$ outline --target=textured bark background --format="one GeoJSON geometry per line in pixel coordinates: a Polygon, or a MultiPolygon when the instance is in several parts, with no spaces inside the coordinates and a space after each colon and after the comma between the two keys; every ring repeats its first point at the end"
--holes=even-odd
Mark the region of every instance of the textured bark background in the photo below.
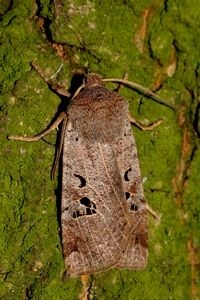
{"type": "Polygon", "coordinates": [[[31,66],[30,62],[35,62],[44,72],[47,78],[54,76],[57,81],[68,87],[74,72],[86,68],[105,77],[115,77],[122,78],[124,72],[128,72],[128,78],[156,91],[183,108],[176,113],[124,87],[120,92],[130,103],[130,112],[141,122],[147,123],[164,117],[164,123],[150,132],[141,132],[137,128],[133,128],[137,143],[146,197],[150,205],[161,217],[159,223],[149,214],[149,260],[148,267],[142,271],[113,270],[90,276],[89,295],[90,299],[200,299],[199,285],[200,245],[200,174],[199,170],[200,160],[199,145],[200,127],[199,123],[200,109],[198,90],[199,86],[200,46],[200,7],[197,0],[157,0],[127,1],[35,0],[0,0],[0,37],[1,41],[0,54],[0,70],[1,91],[0,100],[1,186],[0,209],[0,299],[79,299],[82,287],[80,279],[63,279],[64,267],[59,235],[58,214],[58,190],[60,177],[50,181],[50,172],[54,155],[56,132],[52,132],[45,140],[34,143],[7,141],[7,134],[31,135],[39,132],[47,126],[55,114],[61,101],[49,88],[31,66]]]}

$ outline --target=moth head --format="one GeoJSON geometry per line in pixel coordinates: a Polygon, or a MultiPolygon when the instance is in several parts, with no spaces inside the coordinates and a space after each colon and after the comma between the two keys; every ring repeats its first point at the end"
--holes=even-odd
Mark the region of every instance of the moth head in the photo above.
{"type": "Polygon", "coordinates": [[[91,87],[98,86],[102,86],[103,83],[102,82],[101,78],[97,75],[95,73],[91,73],[87,75],[86,74],[85,81],[85,87],[88,87],[86,88],[91,87]]]}

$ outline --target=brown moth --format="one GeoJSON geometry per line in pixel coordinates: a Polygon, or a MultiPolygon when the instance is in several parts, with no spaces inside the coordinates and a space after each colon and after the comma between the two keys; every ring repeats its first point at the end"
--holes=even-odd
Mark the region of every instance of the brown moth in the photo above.
{"type": "Polygon", "coordinates": [[[130,123],[127,116],[128,104],[115,92],[109,90],[102,86],[102,81],[98,76],[93,74],[86,78],[85,86],[71,102],[68,109],[68,122],[66,128],[63,147],[62,211],[61,219],[63,252],[69,274],[73,276],[98,272],[110,268],[118,268],[137,269],[145,267],[147,262],[147,211],[144,196],[135,141],[132,135],[130,123]]]}
{"type": "MultiPolygon", "coordinates": [[[[36,141],[42,138],[50,131],[56,128],[61,121],[63,122],[62,144],[58,152],[60,154],[62,149],[62,182],[61,227],[63,252],[68,275],[74,277],[103,271],[110,268],[139,269],[144,268],[147,263],[147,205],[145,201],[135,141],[132,134],[130,122],[128,118],[128,104],[118,93],[111,91],[104,87],[101,79],[95,74],[86,75],[85,83],[73,97],[67,111],[62,113],[54,123],[40,134],[33,137],[8,136],[9,139],[28,141],[36,141]]],[[[155,100],[165,104],[158,96],[148,91],[151,97],[155,96],[155,100]]],[[[172,109],[174,104],[168,104],[172,109]]]]}

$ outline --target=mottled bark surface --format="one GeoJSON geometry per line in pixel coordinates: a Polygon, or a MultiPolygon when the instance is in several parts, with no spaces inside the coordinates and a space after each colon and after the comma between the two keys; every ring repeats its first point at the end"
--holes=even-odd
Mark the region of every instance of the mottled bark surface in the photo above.
{"type": "Polygon", "coordinates": [[[149,214],[149,258],[148,267],[143,271],[131,271],[113,270],[91,276],[87,287],[90,299],[199,299],[199,258],[200,207],[199,176],[200,155],[198,150],[200,133],[199,116],[199,60],[200,10],[198,1],[119,1],[44,1],[8,1],[2,0],[0,6],[1,66],[0,77],[1,84],[0,107],[1,177],[0,218],[0,299],[79,299],[82,287],[80,279],[63,279],[64,266],[59,235],[59,199],[60,177],[50,181],[50,173],[55,150],[56,132],[52,132],[45,140],[34,143],[8,141],[6,137],[10,134],[24,134],[31,135],[39,132],[49,124],[56,112],[61,100],[55,95],[31,66],[32,61],[42,69],[47,79],[52,79],[68,87],[75,71],[88,69],[105,77],[123,77],[124,72],[128,73],[128,78],[154,90],[160,95],[174,102],[181,108],[177,113],[134,92],[124,88],[119,92],[130,102],[130,111],[139,122],[147,123],[164,117],[163,124],[149,132],[141,132],[137,128],[133,128],[137,144],[146,197],[150,205],[161,217],[161,221],[156,221],[149,214]]]}

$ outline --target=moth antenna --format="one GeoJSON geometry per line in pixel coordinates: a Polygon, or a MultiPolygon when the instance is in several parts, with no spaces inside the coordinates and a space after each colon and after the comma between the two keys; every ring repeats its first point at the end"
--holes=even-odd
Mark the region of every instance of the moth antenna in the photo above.
{"type": "Polygon", "coordinates": [[[147,210],[153,217],[155,219],[160,222],[161,220],[161,216],[156,213],[148,204],[147,202],[146,206],[147,204],[147,210]]]}
{"type": "MultiPolygon", "coordinates": [[[[122,83],[118,83],[118,85],[114,90],[115,92],[119,92],[119,90],[125,85],[122,83]]],[[[128,73],[126,72],[124,72],[123,77],[122,79],[125,80],[129,79],[128,78],[128,73]]]]}
{"type": "Polygon", "coordinates": [[[84,83],[80,85],[76,91],[71,99],[72,100],[76,97],[85,86],[85,83],[84,83]]]}
{"type": "Polygon", "coordinates": [[[166,106],[172,109],[173,110],[177,110],[177,106],[169,101],[161,97],[155,93],[139,84],[123,79],[112,78],[110,79],[102,79],[102,81],[107,82],[114,82],[123,84],[128,87],[152,99],[157,102],[166,106]]]}

